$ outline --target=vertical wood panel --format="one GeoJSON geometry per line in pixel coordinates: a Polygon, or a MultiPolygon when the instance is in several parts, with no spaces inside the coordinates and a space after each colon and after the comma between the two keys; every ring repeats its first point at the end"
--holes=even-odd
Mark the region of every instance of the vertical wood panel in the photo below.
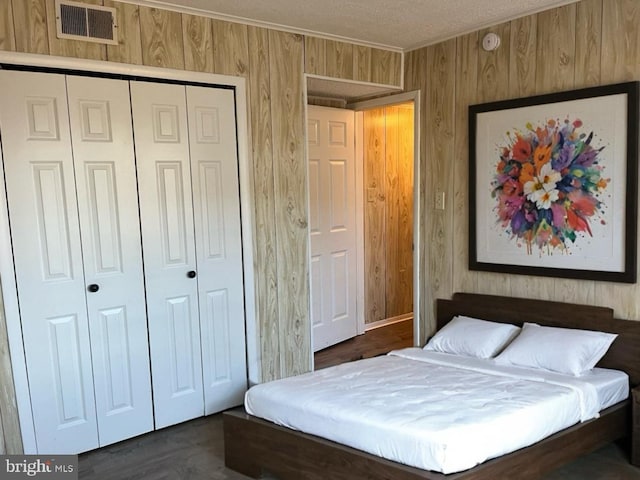
{"type": "Polygon", "coordinates": [[[184,47],[184,51],[185,69],[202,72],[214,73],[212,28],[211,19],[192,15],[182,14],[182,27],[184,47]]]}
{"type": "Polygon", "coordinates": [[[144,65],[168,68],[184,69],[184,55],[181,14],[155,8],[140,7],[141,39],[144,65]]]}
{"type": "Polygon", "coordinates": [[[308,36],[306,36],[304,40],[305,48],[305,73],[326,76],[326,41],[320,38],[308,36]]]}
{"type": "MultiPolygon", "coordinates": [[[[398,141],[399,157],[398,208],[398,221],[399,243],[397,248],[399,253],[398,264],[398,273],[395,288],[398,301],[397,314],[413,312],[413,193],[414,187],[413,183],[414,175],[414,109],[412,105],[401,105],[398,112],[398,124],[399,128],[398,141]]],[[[388,317],[396,314],[387,313],[388,317]]]]}
{"type": "Polygon", "coordinates": [[[115,62],[126,63],[139,65],[143,63],[142,56],[142,47],[140,27],[140,19],[139,6],[131,4],[122,3],[118,1],[105,0],[103,5],[116,9],[116,13],[118,20],[118,45],[107,45],[107,60],[115,62]]]}
{"type": "MultiPolygon", "coordinates": [[[[92,42],[64,39],[57,39],[57,33],[55,0],[46,0],[46,6],[48,35],[50,54],[54,55],[89,59],[96,60],[106,60],[106,45],[92,42]]],[[[84,0],[84,3],[95,5],[102,5],[102,0],[84,0]]]]}
{"type": "Polygon", "coordinates": [[[279,337],[280,327],[278,310],[275,201],[273,171],[271,104],[269,69],[269,34],[267,29],[248,26],[249,57],[250,109],[251,134],[253,159],[254,195],[255,204],[254,257],[257,271],[255,277],[256,307],[262,364],[262,380],[267,381],[282,377],[279,337]]]}
{"type": "Polygon", "coordinates": [[[370,82],[372,73],[372,49],[366,46],[354,45],[353,55],[354,67],[354,80],[370,82]]]}
{"type": "Polygon", "coordinates": [[[401,53],[378,49],[371,49],[371,72],[370,81],[376,83],[396,85],[400,86],[401,82],[401,53]]]}
{"type": "Polygon", "coordinates": [[[333,77],[347,79],[353,79],[353,45],[341,42],[330,40],[326,40],[326,75],[333,77]]]}
{"type": "Polygon", "coordinates": [[[602,16],[603,39],[602,44],[602,83],[609,83],[636,80],[640,77],[640,64],[638,60],[640,56],[640,15],[640,3],[636,0],[604,0],[602,16]]]}
{"type": "Polygon", "coordinates": [[[3,438],[3,447],[2,452],[8,454],[21,454],[23,451],[19,421],[9,349],[7,333],[6,318],[4,312],[4,300],[0,291],[0,411],[1,415],[0,428],[3,438]]]}
{"type": "Polygon", "coordinates": [[[537,20],[537,16],[530,16],[512,21],[510,30],[511,36],[510,42],[509,81],[509,97],[515,98],[529,96],[534,94],[536,90],[536,81],[535,77],[537,60],[536,56],[537,20]]]}
{"type": "Polygon", "coordinates": [[[270,86],[272,113],[275,208],[276,215],[278,286],[278,304],[280,319],[280,349],[283,374],[287,376],[308,371],[310,367],[311,344],[310,337],[308,255],[307,186],[304,129],[303,81],[303,42],[300,36],[281,32],[269,31],[270,86]]]}
{"type": "Polygon", "coordinates": [[[386,315],[386,267],[384,246],[386,242],[384,185],[385,185],[385,152],[384,145],[385,127],[384,108],[378,108],[364,112],[363,122],[364,136],[364,196],[365,200],[364,211],[364,230],[365,246],[364,250],[365,280],[365,322],[370,323],[384,319],[386,315]]]}
{"type": "Polygon", "coordinates": [[[399,302],[397,291],[393,284],[398,282],[399,264],[399,252],[400,234],[398,230],[399,222],[399,211],[398,207],[399,199],[399,182],[400,174],[399,167],[398,106],[389,106],[384,109],[384,135],[382,142],[384,149],[384,174],[382,186],[385,200],[384,219],[385,238],[382,246],[384,253],[385,269],[385,309],[383,318],[388,318],[407,312],[398,312],[399,302]]]}
{"type": "Polygon", "coordinates": [[[486,102],[503,99],[507,98],[509,89],[510,39],[511,35],[509,22],[491,28],[478,31],[479,39],[482,39],[487,33],[492,32],[500,36],[502,42],[499,48],[493,51],[488,52],[483,49],[478,49],[478,102],[486,102]]]}
{"type": "Polygon", "coordinates": [[[455,212],[453,220],[453,236],[454,240],[452,261],[453,267],[453,278],[454,290],[467,291],[477,291],[477,274],[468,270],[469,251],[468,246],[469,237],[468,220],[469,211],[468,190],[469,185],[468,140],[468,105],[476,103],[477,95],[476,91],[478,83],[478,58],[479,38],[477,32],[457,38],[456,71],[456,101],[455,124],[454,167],[453,176],[454,180],[453,201],[450,207],[455,212]]]}
{"type": "Polygon", "coordinates": [[[601,69],[600,71],[602,44],[602,4],[603,0],[583,0],[576,5],[576,43],[575,66],[575,87],[578,88],[599,85],[601,69]]]}
{"type": "Polygon", "coordinates": [[[421,215],[417,222],[421,243],[416,263],[420,270],[420,294],[417,309],[414,313],[420,326],[421,337],[413,340],[419,344],[424,344],[428,335],[432,332],[435,325],[435,321],[433,305],[433,298],[430,294],[431,277],[429,276],[427,254],[430,247],[426,234],[426,226],[431,220],[431,211],[428,207],[426,199],[426,187],[427,169],[426,148],[428,131],[426,127],[427,97],[426,93],[428,77],[424,72],[427,62],[427,47],[407,53],[405,59],[405,89],[409,91],[420,90],[420,120],[421,130],[418,141],[420,156],[419,162],[421,166],[417,183],[419,189],[418,196],[421,215]]]}
{"type": "Polygon", "coordinates": [[[248,74],[248,41],[247,26],[245,25],[217,20],[212,20],[213,32],[214,73],[246,77],[248,74]]]}
{"type": "Polygon", "coordinates": [[[7,51],[16,51],[14,26],[13,25],[13,14],[11,0],[0,0],[0,50],[7,51]]]}
{"type": "Polygon", "coordinates": [[[542,60],[537,63],[536,76],[536,83],[540,93],[574,88],[575,43],[576,39],[575,24],[575,17],[576,7],[574,3],[565,7],[558,8],[543,12],[538,15],[538,28],[537,57],[542,60]]]}
{"type": "Polygon", "coordinates": [[[47,27],[47,17],[45,0],[12,0],[12,4],[14,16],[14,23],[16,38],[16,50],[20,52],[43,54],[49,54],[49,49],[47,27]]]}
{"type": "MultiPolygon", "coordinates": [[[[426,126],[429,132],[427,140],[427,176],[426,194],[433,199],[436,192],[441,191],[450,196],[453,189],[453,164],[451,160],[454,149],[454,102],[456,59],[456,43],[455,39],[427,48],[427,69],[430,73],[430,81],[427,86],[426,95],[427,99],[426,126]]],[[[453,272],[451,261],[453,250],[453,209],[435,210],[433,203],[427,200],[427,207],[431,214],[431,221],[428,225],[425,239],[429,264],[428,273],[431,279],[428,289],[430,298],[448,298],[453,292],[452,276],[453,272]]]]}

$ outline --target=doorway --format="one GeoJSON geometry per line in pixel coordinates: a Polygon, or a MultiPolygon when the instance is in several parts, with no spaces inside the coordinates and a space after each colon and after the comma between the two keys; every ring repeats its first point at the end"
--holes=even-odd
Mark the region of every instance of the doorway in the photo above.
{"type": "Polygon", "coordinates": [[[364,275],[364,306],[365,330],[401,321],[410,320],[413,316],[413,207],[414,113],[414,102],[404,102],[363,110],[362,115],[363,145],[363,186],[365,193],[363,229],[364,275]]]}
{"type": "MultiPolygon", "coordinates": [[[[419,91],[351,104],[348,109],[330,109],[355,112],[356,196],[355,202],[357,233],[357,282],[356,287],[357,335],[368,330],[398,322],[410,322],[414,339],[420,339],[420,325],[416,307],[419,303],[418,272],[418,230],[413,225],[417,221],[419,205],[415,200],[416,190],[415,185],[419,170],[417,145],[419,91]]],[[[319,320],[314,318],[314,298],[319,299],[312,284],[312,327],[314,334],[319,320]]],[[[314,352],[331,345],[326,344],[319,348],[314,340],[314,352]]],[[[311,283],[314,284],[314,271],[311,267],[311,283]]],[[[310,195],[313,194],[313,182],[310,182],[310,195]]],[[[310,164],[310,179],[314,167],[310,164]]],[[[352,337],[353,333],[339,342],[352,337]]]]}

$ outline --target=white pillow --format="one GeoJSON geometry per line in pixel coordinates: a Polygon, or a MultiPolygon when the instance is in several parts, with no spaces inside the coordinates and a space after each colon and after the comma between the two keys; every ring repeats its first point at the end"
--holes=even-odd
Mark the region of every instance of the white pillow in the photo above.
{"type": "Polygon", "coordinates": [[[604,355],[617,335],[608,333],[594,331],[542,326],[530,323],[525,323],[520,334],[502,353],[495,358],[495,362],[499,364],[538,368],[571,375],[579,376],[591,370],[604,355]]]}
{"type": "Polygon", "coordinates": [[[519,332],[520,328],[514,325],[494,322],[462,316],[455,316],[452,320],[433,336],[423,349],[434,351],[480,358],[491,358],[501,351],[519,332]]]}

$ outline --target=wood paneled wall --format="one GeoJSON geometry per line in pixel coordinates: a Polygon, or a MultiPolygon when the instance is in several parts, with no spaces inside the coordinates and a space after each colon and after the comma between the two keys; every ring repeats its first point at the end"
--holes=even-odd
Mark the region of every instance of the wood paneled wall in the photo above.
{"type": "Polygon", "coordinates": [[[309,74],[390,85],[402,86],[402,53],[360,46],[342,42],[312,37],[305,37],[305,72],[309,74]]]}
{"type": "Polygon", "coordinates": [[[365,291],[365,324],[413,312],[413,208],[414,112],[413,105],[394,105],[365,111],[363,115],[364,143],[364,178],[365,196],[364,219],[365,291]]]}
{"type": "MultiPolygon", "coordinates": [[[[253,180],[255,294],[257,329],[260,340],[263,381],[309,371],[311,357],[309,303],[306,167],[304,136],[304,73],[320,73],[314,65],[322,69],[322,75],[345,79],[401,85],[401,54],[338,42],[309,38],[283,32],[109,0],[88,0],[84,2],[115,7],[118,13],[119,44],[106,46],[92,43],[56,39],[54,0],[0,0],[0,50],[64,56],[247,77],[253,180]]],[[[0,315],[0,430],[0,452],[18,453],[22,451],[4,323],[4,317],[0,315]]]]}
{"type": "Polygon", "coordinates": [[[496,294],[608,306],[614,308],[617,317],[640,320],[640,284],[631,285],[614,283],[475,272],[468,271],[468,126],[467,105],[488,101],[560,91],[568,89],[640,79],[640,3],[636,0],[583,0],[576,3],[478,31],[435,45],[407,53],[405,57],[405,89],[422,91],[421,173],[420,184],[424,221],[420,228],[424,240],[421,279],[424,286],[420,313],[428,333],[432,329],[435,298],[447,298],[456,291],[496,294]],[[486,52],[478,46],[482,38],[489,30],[499,34],[503,42],[496,51],[486,52]],[[434,210],[433,193],[439,190],[447,192],[447,206],[444,212],[434,210]]]}

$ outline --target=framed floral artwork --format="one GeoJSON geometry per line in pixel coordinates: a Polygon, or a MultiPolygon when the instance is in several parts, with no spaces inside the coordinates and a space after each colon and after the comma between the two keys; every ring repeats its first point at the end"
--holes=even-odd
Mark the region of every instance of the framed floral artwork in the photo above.
{"type": "Polygon", "coordinates": [[[469,106],[469,270],[636,283],[637,217],[639,82],[629,82],[551,94],[469,106]]]}

